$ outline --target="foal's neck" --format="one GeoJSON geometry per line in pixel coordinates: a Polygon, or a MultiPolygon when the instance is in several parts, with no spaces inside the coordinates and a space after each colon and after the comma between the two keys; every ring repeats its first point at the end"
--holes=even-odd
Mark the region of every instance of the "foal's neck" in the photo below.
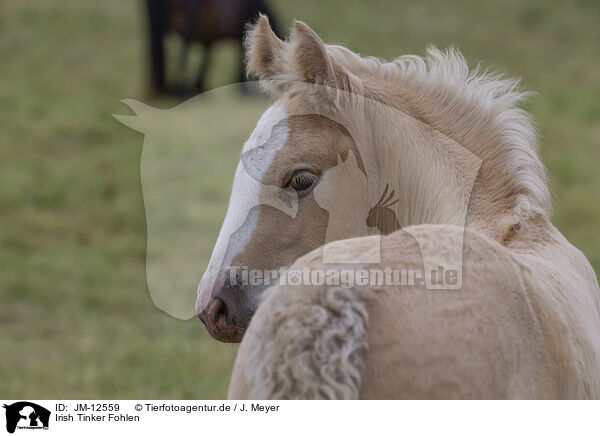
{"type": "Polygon", "coordinates": [[[380,188],[388,184],[394,189],[400,201],[395,206],[399,224],[403,227],[420,224],[446,224],[465,225],[472,189],[481,161],[474,155],[448,137],[403,112],[386,110],[387,114],[380,113],[373,131],[382,133],[375,141],[380,174],[379,179],[380,188]]]}
{"type": "Polygon", "coordinates": [[[401,110],[386,110],[387,114],[379,114],[373,131],[382,132],[380,137],[375,140],[380,170],[379,189],[388,184],[398,193],[399,201],[395,207],[400,226],[404,227],[421,224],[449,224],[461,226],[469,226],[487,234],[494,239],[503,239],[502,230],[498,230],[499,223],[512,213],[512,203],[506,198],[506,205],[494,198],[494,190],[503,185],[502,172],[494,172],[492,177],[488,174],[481,175],[482,171],[491,171],[477,155],[442,132],[401,110]],[[488,186],[489,180],[493,180],[499,186],[488,186]]]}

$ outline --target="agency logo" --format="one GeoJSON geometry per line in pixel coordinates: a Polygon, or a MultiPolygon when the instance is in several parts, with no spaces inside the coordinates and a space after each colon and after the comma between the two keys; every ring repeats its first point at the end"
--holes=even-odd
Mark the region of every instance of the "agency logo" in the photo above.
{"type": "Polygon", "coordinates": [[[25,401],[21,401],[8,405],[2,405],[6,410],[6,430],[10,433],[14,433],[16,429],[48,429],[50,416],[51,412],[45,408],[34,403],[25,401]]]}

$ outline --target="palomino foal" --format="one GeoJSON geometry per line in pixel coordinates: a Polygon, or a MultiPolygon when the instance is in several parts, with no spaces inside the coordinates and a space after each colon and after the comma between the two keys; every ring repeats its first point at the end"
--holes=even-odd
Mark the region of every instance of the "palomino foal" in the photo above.
{"type": "Polygon", "coordinates": [[[570,244],[549,221],[550,198],[530,119],[518,106],[524,96],[516,90],[516,82],[469,70],[459,52],[430,49],[427,57],[404,56],[390,63],[361,57],[342,47],[326,45],[305,23],[295,22],[291,39],[287,43],[277,38],[262,16],[247,37],[248,69],[277,100],[265,113],[245,145],[234,181],[229,209],[208,268],[199,286],[196,311],[213,337],[225,341],[241,341],[230,385],[229,398],[600,398],[600,292],[594,272],[583,254],[570,244]],[[326,272],[326,280],[269,283],[266,279],[252,284],[239,279],[246,271],[273,270],[288,266],[290,271],[326,272]],[[411,281],[382,282],[379,278],[338,282],[343,273],[372,270],[411,272],[411,281]],[[437,270],[450,273],[440,287],[427,274],[437,270]]]}

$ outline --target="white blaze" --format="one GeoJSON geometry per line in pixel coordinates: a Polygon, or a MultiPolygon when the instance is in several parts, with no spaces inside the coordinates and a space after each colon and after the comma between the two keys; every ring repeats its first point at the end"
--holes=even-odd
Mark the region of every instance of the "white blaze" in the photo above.
{"type": "Polygon", "coordinates": [[[280,197],[281,188],[261,184],[262,177],[271,164],[276,154],[286,143],[288,134],[287,113],[284,107],[279,105],[273,105],[266,111],[258,122],[254,131],[244,145],[242,154],[269,141],[268,153],[260,153],[258,159],[253,161],[253,167],[259,170],[260,181],[253,177],[246,171],[244,164],[240,161],[236,170],[228,210],[206,271],[199,284],[196,305],[196,314],[201,313],[209,303],[213,286],[222,265],[229,266],[233,258],[244,250],[252,235],[257,225],[256,218],[247,222],[248,215],[251,209],[260,204],[267,204],[295,217],[297,210],[297,198],[288,205],[280,197]],[[245,225],[245,227],[231,246],[229,242],[231,235],[245,225]],[[273,131],[273,127],[283,121],[278,127],[277,131],[273,131]]]}

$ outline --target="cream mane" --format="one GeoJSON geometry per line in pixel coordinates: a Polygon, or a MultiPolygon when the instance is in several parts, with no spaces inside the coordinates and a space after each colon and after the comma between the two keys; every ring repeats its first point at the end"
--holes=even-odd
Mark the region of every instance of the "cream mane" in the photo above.
{"type": "Polygon", "coordinates": [[[467,62],[458,50],[451,48],[444,52],[429,46],[426,57],[410,55],[401,56],[389,63],[372,57],[364,58],[341,46],[326,45],[327,55],[336,63],[359,78],[373,77],[392,84],[395,89],[390,91],[386,85],[385,96],[379,93],[373,98],[386,99],[392,104],[395,96],[407,102],[412,114],[467,148],[483,160],[481,175],[489,174],[489,181],[492,185],[502,179],[503,186],[497,186],[493,189],[494,201],[502,203],[519,216],[519,222],[540,214],[547,216],[551,213],[551,200],[544,168],[537,154],[536,132],[529,116],[520,106],[530,94],[518,89],[519,79],[505,79],[499,74],[489,73],[478,66],[470,71],[467,62]]]}

